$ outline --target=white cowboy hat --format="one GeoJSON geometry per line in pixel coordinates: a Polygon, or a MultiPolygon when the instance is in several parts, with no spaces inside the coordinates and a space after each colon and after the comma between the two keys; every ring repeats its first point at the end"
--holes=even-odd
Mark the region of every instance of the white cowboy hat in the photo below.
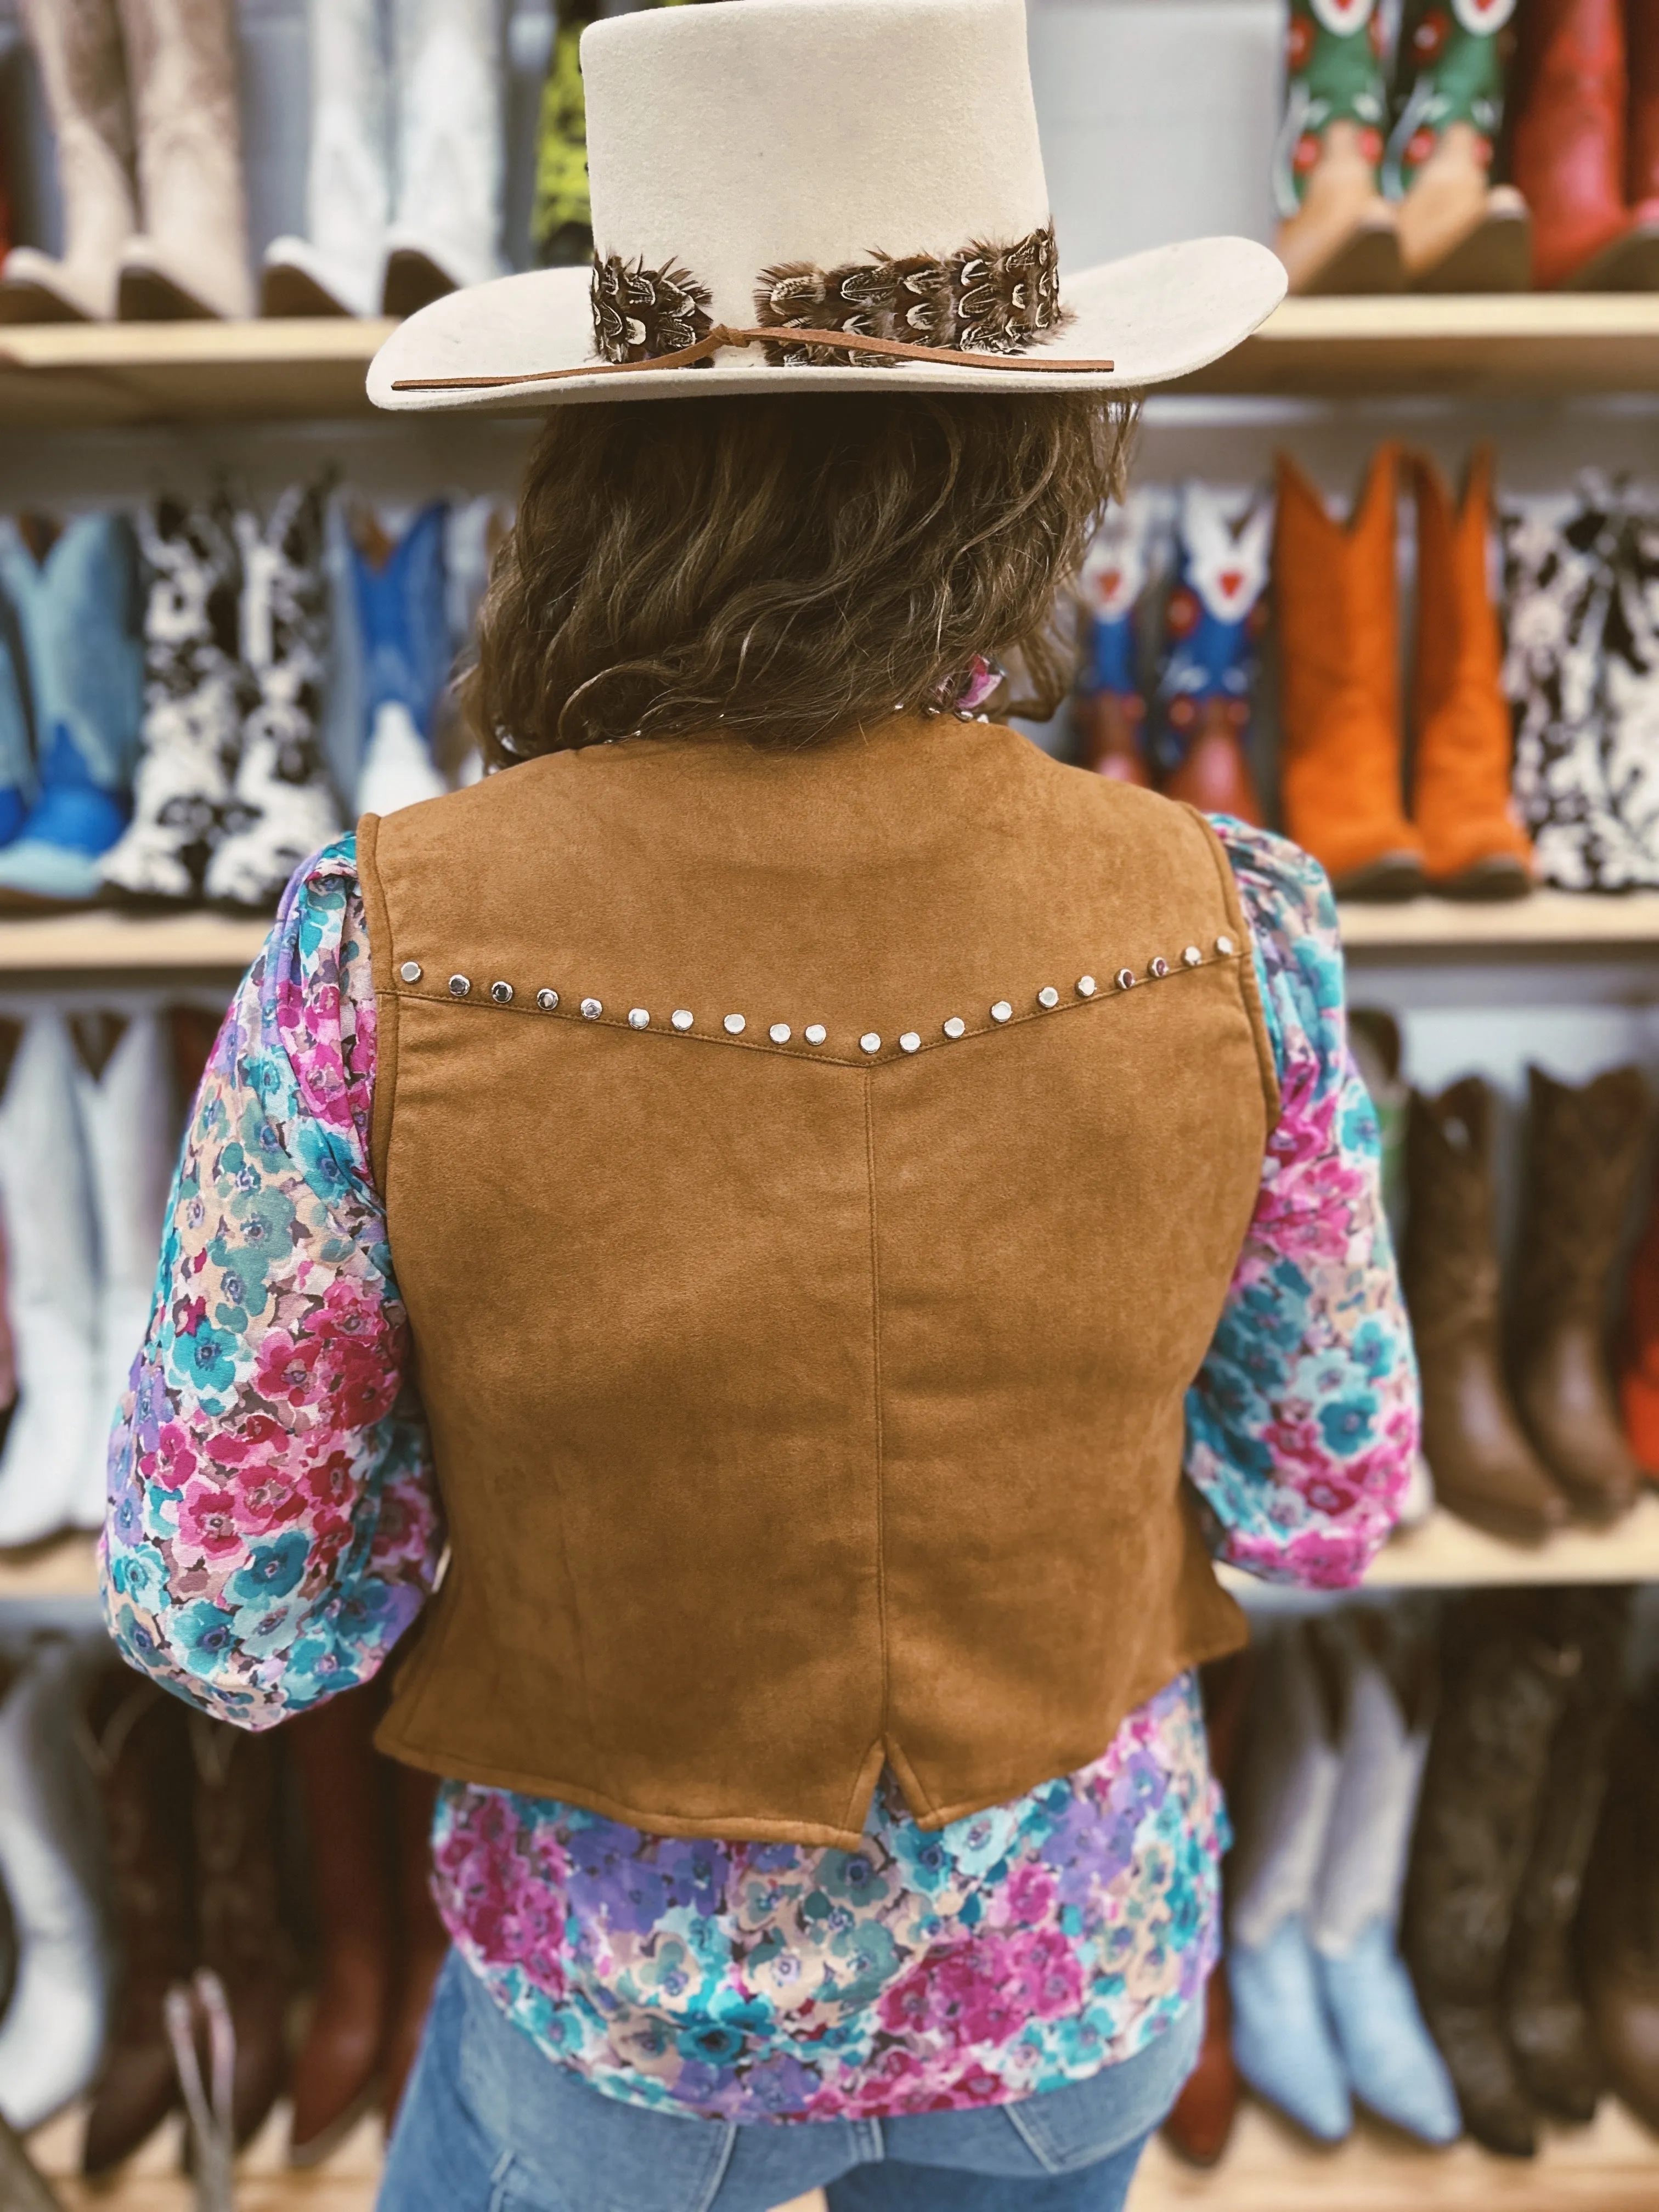
{"type": "Polygon", "coordinates": [[[512,276],[445,295],[399,325],[370,365],[368,394],[382,409],[529,411],[560,402],[763,390],[1129,391],[1176,378],[1226,353],[1268,316],[1286,289],[1283,266],[1262,245],[1237,237],[1185,241],[1062,276],[1059,270],[1028,68],[1024,0],[724,0],[722,4],[671,6],[595,22],[582,36],[595,264],[512,276]]]}

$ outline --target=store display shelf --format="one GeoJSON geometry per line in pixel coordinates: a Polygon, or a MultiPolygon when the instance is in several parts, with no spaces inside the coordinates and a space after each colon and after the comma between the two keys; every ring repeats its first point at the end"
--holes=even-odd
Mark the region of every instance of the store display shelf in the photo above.
{"type": "Polygon", "coordinates": [[[98,1589],[95,1536],[76,1531],[21,1549],[0,1553],[0,1601],[95,1597],[98,1589]]]}
{"type": "Polygon", "coordinates": [[[151,916],[95,911],[0,920],[0,976],[47,973],[176,971],[237,972],[246,967],[265,940],[269,922],[199,911],[151,916]]]}
{"type": "Polygon", "coordinates": [[[1519,900],[1486,903],[1426,897],[1398,903],[1343,902],[1340,918],[1345,947],[1351,955],[1398,954],[1527,955],[1590,948],[1648,947],[1659,951],[1659,890],[1612,896],[1541,890],[1519,900]]]}
{"type": "Polygon", "coordinates": [[[0,427],[70,428],[123,426],[199,419],[338,418],[370,413],[363,384],[368,363],[392,325],[388,321],[322,318],[232,322],[15,325],[0,330],[0,427]]]}
{"type": "Polygon", "coordinates": [[[1316,396],[1413,392],[1464,396],[1561,391],[1647,392],[1659,386],[1659,295],[1514,294],[1482,295],[1301,298],[1285,301],[1262,328],[1231,355],[1169,389],[1204,393],[1316,396]]]}
{"type": "MultiPolygon", "coordinates": [[[[1659,1491],[1647,1490],[1634,1510],[1612,1528],[1570,1527],[1540,1545],[1525,1546],[1490,1535],[1441,1509],[1419,1527],[1398,1532],[1375,1561],[1364,1580],[1366,1589],[1453,1588],[1461,1586],[1659,1582],[1659,1491]]],[[[1242,1596],[1273,1588],[1233,1569],[1222,1569],[1222,1579],[1242,1596]]]]}

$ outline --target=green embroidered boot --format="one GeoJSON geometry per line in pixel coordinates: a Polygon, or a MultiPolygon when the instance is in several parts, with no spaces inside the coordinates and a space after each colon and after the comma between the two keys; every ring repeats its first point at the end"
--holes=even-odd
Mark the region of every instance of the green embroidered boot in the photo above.
{"type": "Polygon", "coordinates": [[[538,259],[542,265],[575,265],[586,262],[593,252],[586,160],[585,99],[579,63],[580,33],[599,13],[599,0],[558,0],[554,42],[540,107],[532,239],[538,259]]]}
{"type": "Polygon", "coordinates": [[[1512,49],[1516,0],[1407,0],[1396,55],[1394,125],[1384,161],[1383,189],[1398,202],[1400,247],[1407,282],[1416,289],[1437,292],[1504,291],[1526,289],[1531,277],[1531,221],[1526,202],[1513,185],[1492,185],[1490,173],[1503,121],[1505,82],[1512,49]]]}
{"type": "Polygon", "coordinates": [[[1274,247],[1288,271],[1292,293],[1389,292],[1404,286],[1395,210],[1382,196],[1378,184],[1388,117],[1379,0],[1291,0],[1288,33],[1285,115],[1275,153],[1274,181],[1281,221],[1274,247]]]}

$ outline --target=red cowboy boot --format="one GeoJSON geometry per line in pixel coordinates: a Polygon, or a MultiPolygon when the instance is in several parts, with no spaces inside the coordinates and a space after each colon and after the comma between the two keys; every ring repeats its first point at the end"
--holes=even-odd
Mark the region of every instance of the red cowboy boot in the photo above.
{"type": "Polygon", "coordinates": [[[1640,290],[1659,287],[1659,202],[1628,208],[1625,198],[1626,73],[1624,24],[1620,0],[1533,0],[1520,14],[1512,157],[1513,175],[1534,213],[1534,282],[1541,289],[1640,290]]]}
{"type": "Polygon", "coordinates": [[[1659,202],[1659,0],[1626,0],[1626,28],[1629,101],[1626,156],[1626,198],[1632,208],[1659,202]]]}

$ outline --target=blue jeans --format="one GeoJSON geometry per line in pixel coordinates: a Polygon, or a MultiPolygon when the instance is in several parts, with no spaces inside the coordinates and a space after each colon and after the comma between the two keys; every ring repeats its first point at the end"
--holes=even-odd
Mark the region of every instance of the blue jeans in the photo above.
{"type": "Polygon", "coordinates": [[[454,1952],[445,1966],[388,2153],[377,2212],[768,2212],[816,2188],[827,2187],[830,2212],[1120,2212],[1144,2143],[1169,2109],[1197,2056],[1203,2007],[1195,2003],[1139,2055],[1089,2080],[1002,2107],[873,2119],[732,2124],[635,2106],[608,2097],[554,2063],[502,2014],[479,1980],[454,1952]]]}

